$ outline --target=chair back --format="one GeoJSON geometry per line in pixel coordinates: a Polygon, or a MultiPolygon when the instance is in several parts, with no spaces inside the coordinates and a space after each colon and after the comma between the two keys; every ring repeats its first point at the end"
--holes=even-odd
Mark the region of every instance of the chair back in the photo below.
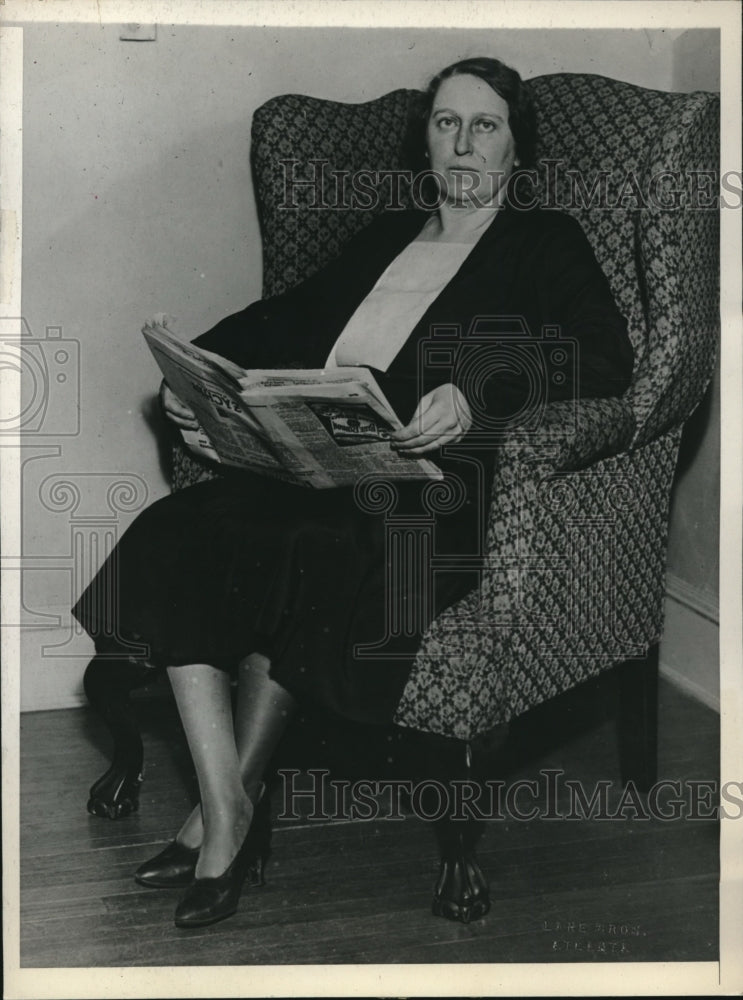
{"type": "MultiPolygon", "coordinates": [[[[586,400],[579,403],[580,427],[571,435],[557,403],[545,408],[545,432],[564,430],[564,446],[543,447],[535,435],[533,454],[508,444],[499,451],[488,522],[487,563],[481,585],[435,619],[426,630],[395,716],[397,724],[468,740],[625,659],[642,655],[662,634],[669,501],[683,422],[700,400],[712,372],[719,330],[717,209],[705,207],[717,191],[718,100],[713,94],[667,94],[592,75],[555,74],[530,80],[540,122],[538,198],[579,218],[627,319],[637,358],[632,385],[622,400],[586,400]]],[[[265,296],[289,288],[338,254],[346,240],[392,202],[407,208],[411,192],[394,172],[406,170],[406,131],[418,92],[397,90],[369,103],[353,105],[294,95],[276,97],[255,111],[252,134],[255,191],[263,237],[265,296]],[[364,182],[353,191],[336,185],[354,177],[364,182]]],[[[174,455],[174,489],[214,474],[179,447],[174,455]]]]}
{"type": "MultiPolygon", "coordinates": [[[[680,94],[654,91],[593,74],[553,74],[529,80],[538,116],[539,201],[545,206],[564,210],[579,218],[627,319],[636,355],[635,376],[628,397],[636,416],[635,446],[681,424],[699,402],[713,370],[719,329],[717,210],[698,206],[707,192],[716,192],[718,99],[707,93],[680,94]]],[[[264,295],[275,295],[312,273],[340,251],[345,241],[385,207],[411,205],[411,187],[398,175],[406,170],[406,133],[418,92],[398,89],[374,101],[353,105],[296,95],[274,97],[255,112],[252,130],[252,158],[264,256],[264,295]]]]}
{"type": "Polygon", "coordinates": [[[700,401],[713,370],[718,340],[719,217],[714,195],[717,190],[719,134],[719,99],[710,93],[665,93],[594,75],[554,74],[533,79],[530,84],[538,115],[541,203],[562,208],[580,220],[627,321],[636,356],[633,384],[627,397],[636,414],[635,447],[682,423],[700,401]]]}
{"type": "MultiPolygon", "coordinates": [[[[273,98],[256,110],[252,126],[252,161],[256,202],[261,226],[263,250],[263,297],[279,294],[316,271],[340,252],[345,242],[390,203],[385,186],[393,183],[392,173],[405,170],[405,141],[408,119],[417,91],[398,90],[369,102],[355,105],[290,94],[273,98]],[[350,187],[352,178],[362,178],[362,172],[373,173],[365,182],[371,193],[371,206],[350,187]],[[389,181],[378,175],[386,171],[389,181]]],[[[400,207],[409,207],[408,192],[404,190],[399,200],[400,207]]]]}

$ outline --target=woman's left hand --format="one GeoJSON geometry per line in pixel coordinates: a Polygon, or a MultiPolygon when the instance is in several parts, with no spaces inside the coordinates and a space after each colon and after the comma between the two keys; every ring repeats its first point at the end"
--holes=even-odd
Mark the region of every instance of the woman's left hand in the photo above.
{"type": "Polygon", "coordinates": [[[460,440],[472,426],[473,420],[470,408],[465,397],[454,384],[448,383],[436,388],[422,397],[409,424],[391,435],[391,445],[403,455],[418,455],[440,448],[445,444],[454,443],[460,440]]]}

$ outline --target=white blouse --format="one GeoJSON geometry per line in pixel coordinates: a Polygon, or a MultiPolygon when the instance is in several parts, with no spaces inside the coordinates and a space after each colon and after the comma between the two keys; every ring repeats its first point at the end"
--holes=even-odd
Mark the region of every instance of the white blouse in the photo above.
{"type": "Polygon", "coordinates": [[[331,350],[325,367],[365,365],[386,371],[429,306],[453,277],[473,248],[472,243],[448,243],[413,241],[391,263],[353,314],[331,350]]]}
{"type": "Polygon", "coordinates": [[[435,241],[418,238],[411,243],[392,261],[351,317],[330,351],[325,367],[365,365],[386,371],[429,306],[454,276],[492,221],[500,206],[499,202],[457,219],[457,241],[435,241]]]}

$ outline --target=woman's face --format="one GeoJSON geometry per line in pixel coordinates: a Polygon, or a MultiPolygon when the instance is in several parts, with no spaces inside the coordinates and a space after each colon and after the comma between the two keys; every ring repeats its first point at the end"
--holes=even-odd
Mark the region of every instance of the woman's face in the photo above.
{"type": "Polygon", "coordinates": [[[493,202],[499,190],[517,165],[514,139],[509,126],[509,111],[507,102],[486,83],[475,76],[462,74],[445,79],[436,93],[427,125],[426,138],[430,167],[442,177],[449,204],[487,205],[493,202]]]}

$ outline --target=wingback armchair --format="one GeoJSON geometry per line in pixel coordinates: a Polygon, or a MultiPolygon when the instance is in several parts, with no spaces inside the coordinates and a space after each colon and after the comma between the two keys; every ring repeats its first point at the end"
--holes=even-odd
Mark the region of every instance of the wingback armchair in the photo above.
{"type": "MultiPolygon", "coordinates": [[[[662,633],[669,499],[683,424],[700,401],[712,372],[718,341],[718,215],[702,198],[717,187],[718,101],[714,94],[657,92],[595,75],[554,74],[530,80],[539,118],[539,197],[543,204],[564,209],[579,218],[627,319],[637,359],[632,385],[622,399],[589,399],[546,406],[538,427],[506,434],[499,446],[487,533],[487,562],[481,586],[429,623],[394,721],[400,726],[467,743],[487,736],[497,726],[614,665],[625,664],[625,719],[632,734],[624,743],[623,775],[646,785],[653,779],[655,652],[662,633]]],[[[263,294],[278,294],[322,266],[391,199],[395,172],[406,168],[404,138],[415,91],[397,90],[367,104],[351,105],[294,95],[277,96],[256,110],[252,127],[252,160],[263,244],[263,294]],[[341,209],[337,178],[360,170],[381,171],[378,205],[341,209]]],[[[135,724],[125,705],[129,688],[147,678],[143,667],[92,663],[85,681],[91,699],[104,713],[117,739],[113,768],[91,788],[90,810],[114,817],[135,809],[142,754],[135,724]]],[[[175,447],[172,485],[176,490],[216,473],[175,447]]],[[[399,205],[405,207],[411,193],[401,184],[399,205]]]]}
{"type": "MultiPolygon", "coordinates": [[[[719,331],[717,211],[700,209],[705,194],[694,177],[709,178],[717,171],[717,98],[707,93],[681,94],[657,92],[594,75],[554,74],[530,81],[539,116],[541,200],[579,217],[627,320],[637,359],[632,386],[623,399],[584,400],[547,406],[537,430],[505,437],[499,449],[487,536],[488,566],[482,586],[436,619],[427,630],[396,717],[399,724],[468,740],[626,658],[642,658],[661,637],[669,500],[682,426],[701,399],[713,369],[719,331]]],[[[264,295],[273,295],[291,286],[337,254],[347,239],[370,220],[369,209],[342,208],[334,178],[364,169],[393,171],[405,168],[403,140],[414,92],[399,90],[366,104],[349,105],[292,95],[277,97],[256,110],[252,128],[254,170],[264,249],[264,295]]],[[[211,473],[178,448],[175,455],[173,486],[178,489],[211,473]]],[[[390,177],[382,179],[379,208],[391,197],[390,177]]]]}

